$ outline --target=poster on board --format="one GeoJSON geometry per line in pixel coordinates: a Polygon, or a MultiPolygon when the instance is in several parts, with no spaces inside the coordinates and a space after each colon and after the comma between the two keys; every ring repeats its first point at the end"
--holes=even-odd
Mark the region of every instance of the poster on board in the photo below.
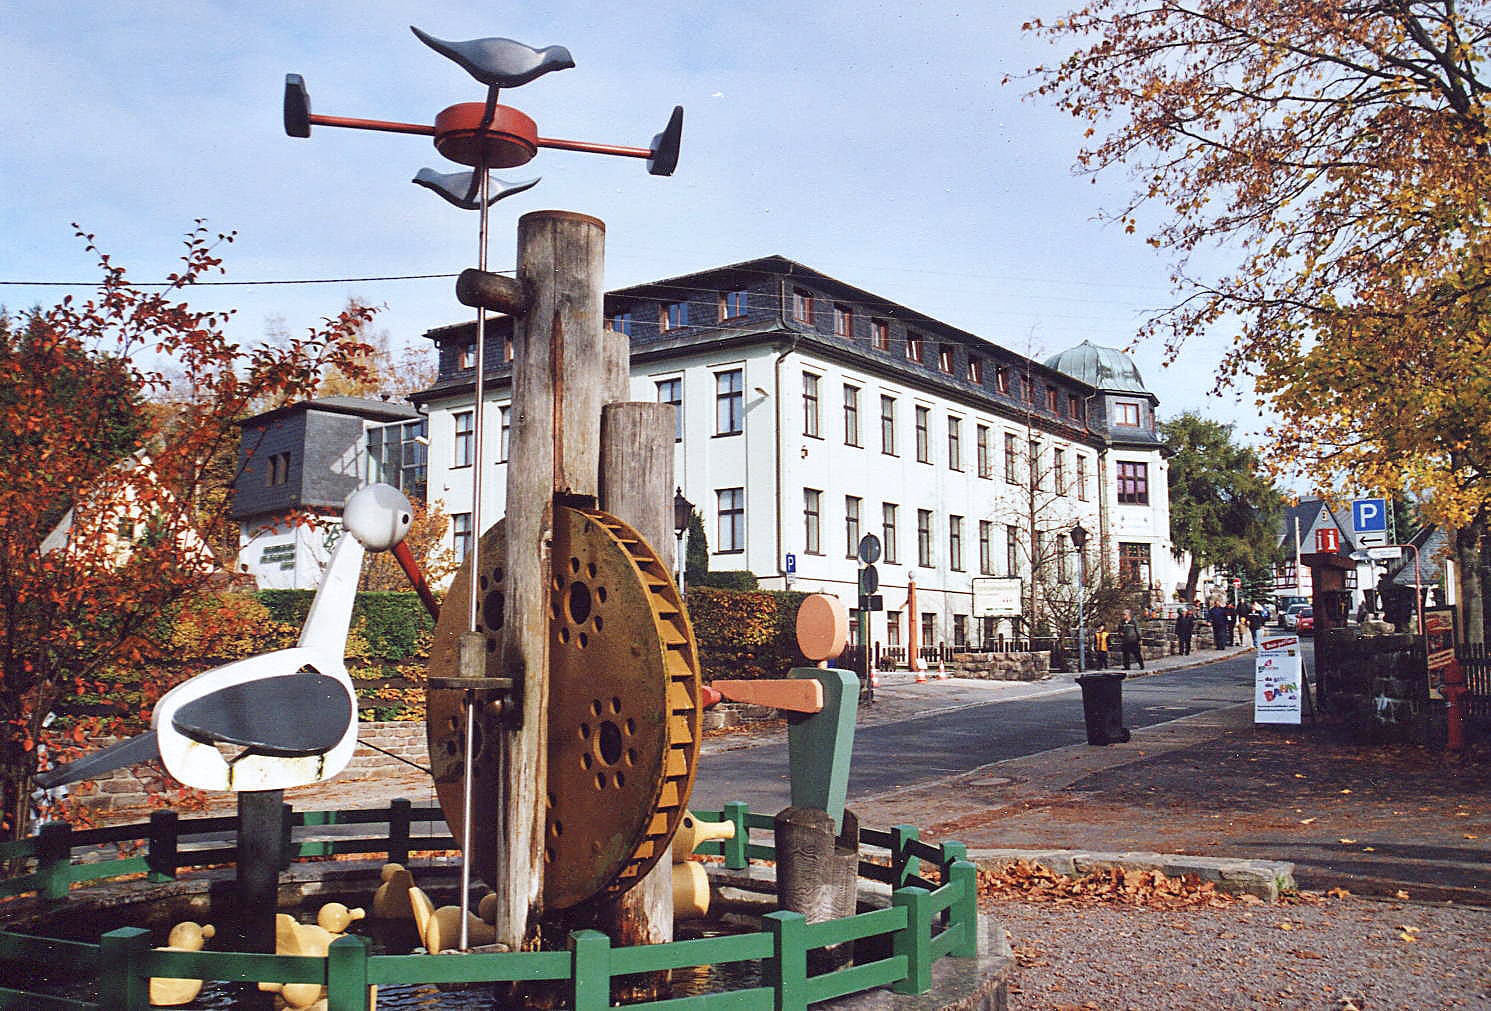
{"type": "Polygon", "coordinates": [[[1302,681],[1304,674],[1299,638],[1295,635],[1282,634],[1263,638],[1256,653],[1255,664],[1255,724],[1301,724],[1302,681]]]}
{"type": "Polygon", "coordinates": [[[1426,651],[1430,699],[1443,698],[1441,689],[1446,679],[1446,672],[1455,662],[1455,645],[1457,638],[1457,618],[1455,605],[1446,605],[1437,607],[1425,607],[1422,612],[1426,651]]]}

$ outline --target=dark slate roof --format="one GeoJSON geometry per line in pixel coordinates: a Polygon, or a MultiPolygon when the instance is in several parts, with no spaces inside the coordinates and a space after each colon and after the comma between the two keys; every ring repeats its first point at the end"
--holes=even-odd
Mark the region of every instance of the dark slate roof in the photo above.
{"type": "Polygon", "coordinates": [[[421,415],[411,404],[375,399],[335,395],[296,402],[246,419],[239,424],[247,426],[267,423],[296,412],[315,411],[356,416],[373,422],[388,422],[402,420],[411,420],[421,415]]]}

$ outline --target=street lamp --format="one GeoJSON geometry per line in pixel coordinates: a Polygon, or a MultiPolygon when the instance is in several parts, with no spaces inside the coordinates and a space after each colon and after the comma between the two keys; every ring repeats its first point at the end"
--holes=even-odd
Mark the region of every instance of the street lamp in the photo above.
{"type": "Polygon", "coordinates": [[[676,565],[677,579],[680,596],[685,592],[685,562],[686,536],[695,505],[684,497],[680,487],[676,487],[673,503],[673,522],[677,544],[676,565]]]}
{"type": "Polygon", "coordinates": [[[1085,672],[1085,602],[1084,598],[1085,580],[1085,547],[1090,533],[1078,522],[1070,532],[1070,539],[1078,554],[1077,579],[1078,635],[1079,655],[1078,674],[1085,672]]]}

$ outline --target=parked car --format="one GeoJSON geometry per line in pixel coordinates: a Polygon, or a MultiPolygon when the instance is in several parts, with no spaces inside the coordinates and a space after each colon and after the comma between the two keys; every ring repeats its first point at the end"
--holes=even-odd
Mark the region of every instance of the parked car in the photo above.
{"type": "Polygon", "coordinates": [[[1297,630],[1297,622],[1300,614],[1311,610],[1309,603],[1296,603],[1291,605],[1283,612],[1282,623],[1286,629],[1297,630]]]}
{"type": "Polygon", "coordinates": [[[1308,598],[1301,596],[1284,596],[1278,598],[1275,613],[1281,627],[1287,627],[1286,616],[1290,609],[1294,607],[1307,606],[1311,603],[1308,598]]]}
{"type": "Polygon", "coordinates": [[[1303,635],[1309,635],[1313,634],[1314,623],[1313,620],[1313,609],[1310,607],[1304,607],[1298,613],[1295,620],[1295,629],[1298,634],[1303,635]]]}

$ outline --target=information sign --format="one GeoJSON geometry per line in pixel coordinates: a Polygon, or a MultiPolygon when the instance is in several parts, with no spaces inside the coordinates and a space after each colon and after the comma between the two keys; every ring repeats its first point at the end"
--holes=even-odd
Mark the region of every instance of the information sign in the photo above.
{"type": "Polygon", "coordinates": [[[1301,724],[1302,680],[1304,676],[1299,638],[1294,635],[1281,634],[1263,639],[1256,653],[1255,668],[1255,724],[1301,724]]]}
{"type": "Polygon", "coordinates": [[[1017,577],[981,577],[972,579],[973,601],[973,615],[979,617],[1021,617],[1022,611],[1023,581],[1017,577]]]}

